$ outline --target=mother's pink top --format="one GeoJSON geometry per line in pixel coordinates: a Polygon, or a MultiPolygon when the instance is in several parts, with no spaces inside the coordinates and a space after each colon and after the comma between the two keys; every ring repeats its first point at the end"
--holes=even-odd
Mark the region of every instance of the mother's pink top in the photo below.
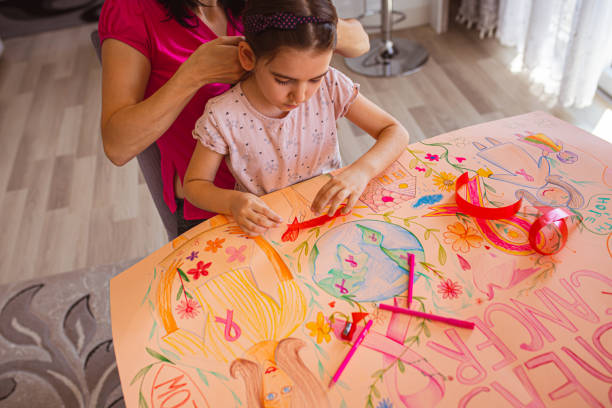
{"type": "MultiPolygon", "coordinates": [[[[133,47],[150,60],[151,72],[144,97],[149,97],[165,84],[197,47],[218,37],[196,16],[190,23],[198,22],[196,28],[184,28],[176,20],[169,18],[165,9],[155,0],[106,0],[102,9],[98,27],[101,42],[111,37],[133,47]]],[[[208,99],[226,91],[230,86],[226,84],[210,84],[201,88],[185,107],[172,125],[157,141],[161,156],[161,167],[164,199],[171,211],[175,213],[176,207],[174,188],[174,177],[176,172],[182,182],[196,142],[191,136],[196,121],[202,114],[208,99]]],[[[219,169],[214,183],[221,188],[234,189],[235,180],[224,163],[219,169]]],[[[200,209],[185,200],[184,205],[184,219],[208,218],[215,214],[200,209]]],[[[237,24],[238,30],[228,21],[227,35],[241,35],[241,25],[237,24]]]]}

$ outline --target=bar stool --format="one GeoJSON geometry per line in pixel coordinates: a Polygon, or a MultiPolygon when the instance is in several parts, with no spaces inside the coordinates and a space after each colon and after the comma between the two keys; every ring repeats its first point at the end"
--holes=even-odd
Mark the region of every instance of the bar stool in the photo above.
{"type": "Polygon", "coordinates": [[[352,70],[363,75],[375,77],[389,77],[401,75],[406,75],[415,72],[427,61],[429,54],[421,45],[413,41],[406,39],[392,39],[391,31],[392,27],[392,0],[381,0],[381,23],[382,39],[375,39],[370,41],[371,48],[369,52],[357,58],[346,58],[345,61],[348,67],[352,70]]]}

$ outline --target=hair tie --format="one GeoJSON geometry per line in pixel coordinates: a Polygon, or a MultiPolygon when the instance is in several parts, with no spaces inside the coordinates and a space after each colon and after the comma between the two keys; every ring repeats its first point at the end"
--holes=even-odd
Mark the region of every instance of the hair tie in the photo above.
{"type": "Polygon", "coordinates": [[[278,29],[291,30],[295,29],[297,25],[311,23],[324,23],[328,21],[316,16],[299,16],[289,13],[284,12],[267,15],[258,14],[254,15],[246,16],[243,21],[245,32],[250,33],[257,34],[263,31],[271,28],[278,29]]]}

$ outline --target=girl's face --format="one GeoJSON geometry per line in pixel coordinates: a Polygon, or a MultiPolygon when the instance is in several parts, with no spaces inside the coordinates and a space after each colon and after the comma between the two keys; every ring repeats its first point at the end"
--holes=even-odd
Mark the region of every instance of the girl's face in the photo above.
{"type": "Polygon", "coordinates": [[[301,50],[289,48],[282,48],[272,59],[260,58],[255,63],[253,79],[257,86],[258,99],[256,107],[264,114],[276,117],[282,117],[306,101],[316,92],[328,70],[333,51],[307,50],[301,50]]]}
{"type": "Polygon", "coordinates": [[[290,407],[293,394],[293,383],[286,373],[272,362],[270,361],[265,361],[263,365],[264,372],[263,377],[263,404],[265,408],[273,408],[290,407]]]}

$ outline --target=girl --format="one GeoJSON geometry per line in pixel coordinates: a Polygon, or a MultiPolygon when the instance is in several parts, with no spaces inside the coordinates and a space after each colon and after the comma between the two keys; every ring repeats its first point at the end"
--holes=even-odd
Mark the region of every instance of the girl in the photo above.
{"type": "Polygon", "coordinates": [[[348,213],[356,203],[370,179],[385,169],[401,154],[409,139],[407,131],[390,115],[359,94],[357,84],[329,66],[336,39],[337,14],[330,0],[249,0],[243,14],[246,41],[239,43],[238,58],[243,68],[252,74],[226,93],[209,101],[201,118],[197,122],[192,136],[199,140],[185,175],[185,193],[190,202],[208,211],[232,215],[240,227],[249,235],[259,235],[283,221],[258,196],[339,168],[341,163],[335,121],[343,115],[374,137],[377,141],[369,151],[322,187],[312,203],[312,210],[319,214],[325,207],[332,215],[346,199],[344,213],[348,213]],[[222,189],[213,184],[214,176],[224,157],[237,182],[237,190],[222,189]]]}
{"type": "MultiPolygon", "coordinates": [[[[167,206],[177,219],[167,218],[163,221],[171,240],[185,231],[214,214],[201,210],[184,199],[183,182],[186,169],[196,144],[190,134],[208,99],[221,94],[241,78],[244,72],[238,60],[238,45],[242,34],[242,23],[239,17],[245,5],[245,0],[106,0],[102,8],[98,28],[101,42],[102,64],[102,108],[101,121],[102,139],[106,155],[115,165],[122,166],[156,142],[162,161],[146,165],[161,167],[158,191],[151,190],[155,202],[167,206]]],[[[360,56],[369,48],[367,35],[357,20],[339,20],[337,53],[350,57],[360,56]]],[[[236,182],[224,164],[218,170],[215,181],[220,186],[232,189],[236,182]]]]}

